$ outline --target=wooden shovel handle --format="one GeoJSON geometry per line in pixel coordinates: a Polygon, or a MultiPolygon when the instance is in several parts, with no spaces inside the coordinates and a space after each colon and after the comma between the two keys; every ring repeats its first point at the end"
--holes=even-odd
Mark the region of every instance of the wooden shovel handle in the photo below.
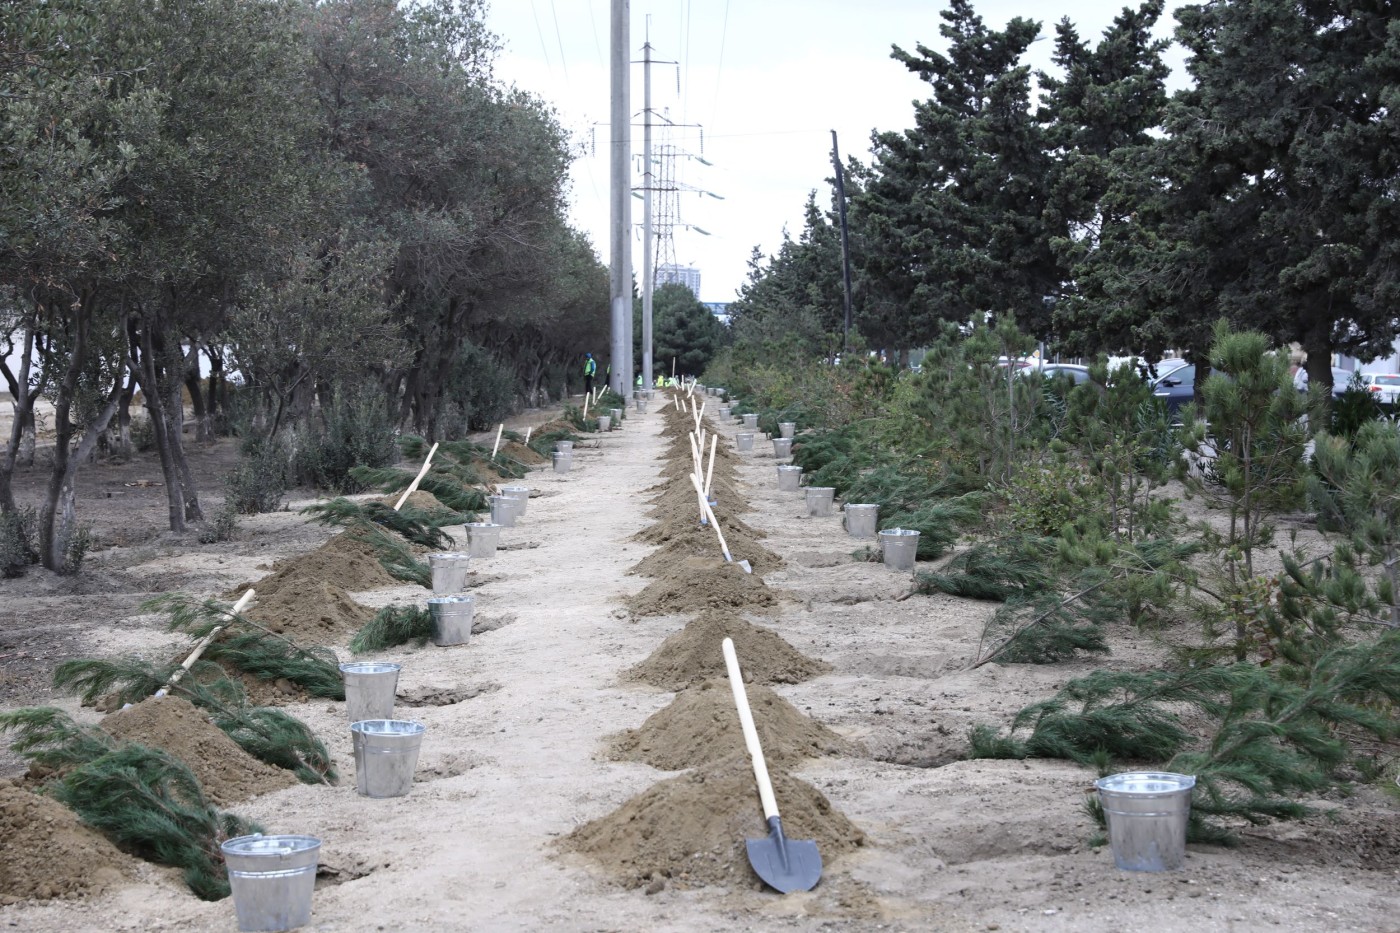
{"type": "Polygon", "coordinates": [[[401,496],[394,506],[394,511],[399,511],[411,495],[416,490],[429,469],[431,461],[439,445],[435,442],[425,458],[424,462],[418,474],[401,496]]]}
{"type": "Polygon", "coordinates": [[[766,821],[778,817],[779,813],[766,763],[753,720],[732,639],[726,637],[721,644],[731,688],[738,712],[746,746],[750,756],[766,821]]]}
{"type": "MultiPolygon", "coordinates": [[[[154,694],[156,698],[167,696],[172,688],[177,684],[196,662],[209,645],[227,625],[220,625],[211,630],[196,646],[180,667],[172,675],[165,685],[154,694]]],[[[238,615],[255,597],[254,589],[248,589],[228,613],[230,617],[238,615]]]]}

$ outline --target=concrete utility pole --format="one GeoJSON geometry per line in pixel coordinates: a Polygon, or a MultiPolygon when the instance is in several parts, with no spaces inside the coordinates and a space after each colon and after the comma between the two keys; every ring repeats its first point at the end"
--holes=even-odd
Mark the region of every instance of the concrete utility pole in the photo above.
{"type": "Polygon", "coordinates": [[[611,305],[611,388],[626,398],[632,396],[632,313],[631,300],[632,272],[631,268],[630,145],[630,0],[611,0],[611,130],[612,134],[610,203],[611,243],[610,287],[611,305]]]}
{"type": "Polygon", "coordinates": [[[644,149],[642,179],[644,211],[642,293],[642,362],[643,386],[649,389],[653,386],[653,299],[654,285],[652,192],[654,187],[652,141],[651,77],[650,69],[652,48],[648,40],[644,45],[644,149]]]}
{"type": "Polygon", "coordinates": [[[852,294],[848,238],[846,198],[844,188],[843,170],[840,162],[836,131],[832,129],[831,133],[833,142],[832,151],[841,239],[844,300],[843,353],[849,355],[849,334],[852,322],[852,294]]]}

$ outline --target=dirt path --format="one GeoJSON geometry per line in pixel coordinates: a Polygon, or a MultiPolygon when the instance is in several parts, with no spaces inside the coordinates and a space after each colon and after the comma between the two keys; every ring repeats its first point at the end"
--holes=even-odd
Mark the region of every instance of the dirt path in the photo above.
{"type": "MultiPolygon", "coordinates": [[[[1106,850],[1086,847],[1094,831],[1079,802],[1094,774],[1063,762],[960,762],[970,725],[997,721],[1081,672],[1075,665],[965,668],[989,606],[940,596],[892,602],[906,582],[877,564],[856,563],[839,517],[806,519],[800,494],[778,494],[770,446],[761,441],[738,469],[752,511],[744,515],[785,563],[764,575],[782,604],[750,616],[834,670],[805,683],[773,687],[801,711],[864,745],[866,753],[808,761],[795,770],[869,835],[865,848],[833,862],[815,892],[783,898],[750,887],[643,890],[618,887],[582,856],[559,854],[556,841],[584,822],[604,816],[669,774],[641,764],[606,760],[607,739],[668,705],[674,694],[619,679],[691,616],[632,617],[621,603],[648,583],[625,572],[652,549],[628,540],[650,522],[641,492],[658,481],[661,417],[656,413],[628,419],[623,430],[579,445],[570,475],[535,469],[524,482],[537,492],[520,527],[505,530],[498,557],[472,565],[488,579],[478,590],[478,616],[497,625],[458,648],[395,649],[378,656],[404,663],[400,694],[428,693],[459,702],[402,711],[428,725],[416,785],[409,797],[376,801],[357,795],[344,707],[317,700],[293,709],[326,739],[345,778],[337,788],[295,786],[233,808],[272,830],[320,835],[331,877],[316,893],[312,930],[714,930],[718,929],[1123,930],[1148,925],[1161,930],[1385,930],[1398,925],[1400,890],[1384,800],[1350,801],[1335,827],[1321,820],[1263,831],[1238,850],[1192,848],[1186,871],[1165,876],[1116,873],[1106,850]]],[[[234,929],[231,903],[199,903],[168,872],[146,868],[139,882],[87,900],[0,909],[0,923],[33,931],[234,929]]],[[[421,588],[402,587],[355,595],[370,605],[425,598],[421,588]]],[[[1115,646],[1117,663],[1134,663],[1127,642],[1115,646]]],[[[100,647],[121,651],[128,639],[108,637],[100,647]]]]}

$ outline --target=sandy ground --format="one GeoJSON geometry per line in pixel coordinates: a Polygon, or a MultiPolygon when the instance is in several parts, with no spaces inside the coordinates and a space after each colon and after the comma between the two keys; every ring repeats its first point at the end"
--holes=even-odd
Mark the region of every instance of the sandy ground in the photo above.
{"type": "MultiPolygon", "coordinates": [[[[908,581],[877,564],[855,562],[839,517],[806,519],[800,494],[778,493],[770,446],[760,440],[739,473],[749,487],[749,523],[770,532],[766,544],[787,562],[765,578],[786,597],[778,611],[751,618],[777,628],[797,649],[833,664],[833,673],[778,691],[801,710],[866,746],[868,755],[809,762],[798,771],[871,837],[865,849],[829,864],[821,886],[811,893],[782,897],[752,889],[663,890],[653,895],[621,888],[580,857],[559,855],[554,841],[668,775],[644,765],[603,760],[604,740],[665,706],[673,695],[617,678],[688,620],[684,616],[632,618],[620,601],[647,582],[625,572],[651,549],[628,541],[647,521],[641,492],[658,479],[660,417],[630,416],[623,429],[577,449],[572,474],[533,471],[528,514],[494,559],[473,564],[491,579],[478,590],[478,615],[510,620],[457,648],[396,649],[381,656],[405,665],[399,691],[464,688],[471,700],[411,711],[428,728],[411,796],[380,801],[356,795],[349,734],[341,705],[315,701],[293,707],[331,746],[344,778],[337,788],[296,786],[234,808],[275,831],[316,834],[340,882],[317,889],[312,927],[317,930],[1075,930],[1400,930],[1400,826],[1395,799],[1372,793],[1323,803],[1335,816],[1251,831],[1239,849],[1192,848],[1185,871],[1155,875],[1116,872],[1106,849],[1087,846],[1096,831],[1080,804],[1095,775],[1069,763],[960,761],[971,724],[1003,722],[1016,710],[1091,668],[1089,664],[967,667],[989,606],[943,596],[894,601],[908,581]]],[[[148,867],[138,883],[86,901],[26,904],[0,910],[0,924],[32,931],[235,930],[231,903],[198,902],[168,872],[148,867]]],[[[191,554],[178,546],[149,550],[120,572],[209,594],[258,575],[270,559],[306,551],[326,535],[291,512],[260,517],[237,544],[191,554]]],[[[159,649],[165,636],[121,606],[83,610],[108,623],[74,626],[70,656],[159,649]]],[[[1132,667],[1156,653],[1137,633],[1122,632],[1110,663],[1132,667]]],[[[403,587],[355,595],[369,605],[424,598],[422,589],[403,587]]],[[[81,594],[44,594],[39,583],[21,581],[25,599],[80,604],[81,594]]]]}

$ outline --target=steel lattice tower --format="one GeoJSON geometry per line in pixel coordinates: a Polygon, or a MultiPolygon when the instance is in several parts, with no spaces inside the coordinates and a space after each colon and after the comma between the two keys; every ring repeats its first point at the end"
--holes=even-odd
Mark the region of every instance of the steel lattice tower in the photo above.
{"type": "Polygon", "coordinates": [[[658,196],[653,224],[656,243],[654,266],[645,272],[655,285],[657,269],[667,265],[678,265],[675,248],[674,231],[679,222],[679,188],[676,182],[677,148],[671,144],[661,144],[656,147],[655,183],[654,192],[658,196]]]}

